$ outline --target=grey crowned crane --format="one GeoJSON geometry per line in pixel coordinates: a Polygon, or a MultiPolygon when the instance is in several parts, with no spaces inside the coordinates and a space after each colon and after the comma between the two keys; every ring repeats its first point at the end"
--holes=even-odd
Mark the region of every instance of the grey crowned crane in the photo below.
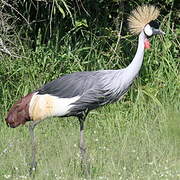
{"type": "MultiPolygon", "coordinates": [[[[139,35],[137,52],[131,63],[125,68],[118,70],[103,70],[83,72],[77,72],[65,75],[44,85],[43,87],[23,97],[11,107],[7,116],[6,121],[7,125],[13,128],[26,123],[26,121],[32,121],[30,128],[30,132],[32,136],[32,143],[34,140],[34,128],[36,124],[49,117],[56,116],[62,117],[73,116],[77,117],[80,123],[80,145],[81,159],[84,159],[85,149],[83,137],[84,122],[87,115],[90,111],[107,104],[112,103],[120,99],[127,91],[138,74],[142,65],[145,49],[150,47],[149,37],[158,34],[165,34],[159,29],[159,25],[156,20],[159,14],[159,10],[155,7],[151,5],[138,6],[135,10],[134,9],[128,19],[129,23],[129,28],[132,34],[139,35]]],[[[32,155],[32,167],[35,168],[35,151],[32,155]]]]}

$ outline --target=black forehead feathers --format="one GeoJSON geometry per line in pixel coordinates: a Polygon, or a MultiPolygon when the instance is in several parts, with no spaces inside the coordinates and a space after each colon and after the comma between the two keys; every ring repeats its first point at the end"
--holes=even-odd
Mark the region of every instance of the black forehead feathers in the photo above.
{"type": "Polygon", "coordinates": [[[152,27],[156,29],[158,29],[160,25],[158,21],[154,20],[153,20],[148,23],[151,27],[152,27]]]}

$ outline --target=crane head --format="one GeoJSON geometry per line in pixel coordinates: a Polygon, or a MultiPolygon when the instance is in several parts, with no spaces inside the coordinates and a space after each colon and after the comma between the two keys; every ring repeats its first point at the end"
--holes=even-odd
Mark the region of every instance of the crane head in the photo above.
{"type": "Polygon", "coordinates": [[[146,25],[145,26],[143,30],[144,30],[144,33],[146,36],[147,37],[144,42],[144,47],[147,49],[151,48],[150,47],[150,43],[148,39],[149,38],[154,35],[161,34],[166,34],[160,29],[159,28],[159,23],[157,21],[153,20],[151,22],[146,25]]]}
{"type": "Polygon", "coordinates": [[[149,37],[153,36],[151,35],[162,34],[166,34],[160,29],[159,28],[159,23],[157,21],[153,20],[150,22],[146,25],[145,25],[144,29],[144,33],[149,37]]]}
{"type": "Polygon", "coordinates": [[[156,7],[152,5],[142,5],[144,6],[139,6],[134,10],[131,13],[131,14],[128,19],[129,23],[129,28],[131,33],[134,34],[140,34],[143,30],[145,34],[149,37],[156,34],[164,34],[164,32],[159,29],[159,24],[156,19],[159,15],[159,9],[156,7]]]}
{"type": "Polygon", "coordinates": [[[147,38],[146,38],[144,42],[145,48],[150,48],[150,43],[148,39],[150,37],[157,34],[166,34],[161,30],[159,28],[159,24],[156,19],[159,15],[159,9],[151,5],[142,5],[144,6],[139,6],[134,10],[131,13],[131,14],[128,19],[129,23],[129,28],[131,33],[134,34],[139,34],[143,31],[147,38]]]}

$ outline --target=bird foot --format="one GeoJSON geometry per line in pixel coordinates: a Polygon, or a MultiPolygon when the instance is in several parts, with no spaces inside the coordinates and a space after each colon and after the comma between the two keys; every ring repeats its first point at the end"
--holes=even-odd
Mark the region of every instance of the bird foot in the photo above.
{"type": "Polygon", "coordinates": [[[33,175],[36,170],[37,166],[37,162],[32,162],[30,165],[29,173],[31,177],[32,174],[33,175]]]}

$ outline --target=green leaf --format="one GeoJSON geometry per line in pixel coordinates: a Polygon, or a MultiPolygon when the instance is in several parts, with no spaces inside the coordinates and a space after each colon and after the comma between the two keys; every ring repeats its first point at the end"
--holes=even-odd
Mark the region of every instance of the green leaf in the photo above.
{"type": "Polygon", "coordinates": [[[83,26],[88,27],[88,25],[86,19],[81,19],[83,20],[77,21],[79,20],[75,21],[75,25],[76,27],[80,27],[83,26]]]}
{"type": "Polygon", "coordinates": [[[54,1],[56,2],[57,9],[58,8],[61,13],[63,17],[64,19],[65,17],[65,13],[63,9],[57,2],[58,1],[54,1]]]}

